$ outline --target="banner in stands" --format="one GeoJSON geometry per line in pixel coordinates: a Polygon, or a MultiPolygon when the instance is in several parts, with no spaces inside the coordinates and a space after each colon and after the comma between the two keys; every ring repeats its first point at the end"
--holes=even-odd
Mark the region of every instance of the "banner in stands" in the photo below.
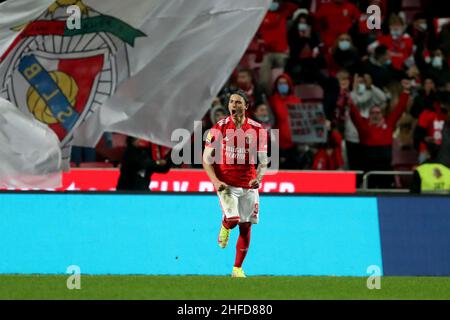
{"type": "Polygon", "coordinates": [[[305,102],[298,104],[289,104],[288,107],[293,142],[304,143],[325,143],[327,139],[327,129],[325,123],[326,119],[322,103],[318,102],[305,102]]]}
{"type": "MultiPolygon", "coordinates": [[[[282,171],[274,175],[267,175],[264,179],[260,190],[261,192],[284,193],[356,193],[356,173],[352,172],[336,172],[300,171],[282,171]]],[[[190,192],[214,192],[213,186],[206,174],[203,170],[185,169],[175,169],[166,174],[153,174],[150,186],[151,191],[190,192]]],[[[88,191],[114,191],[116,187],[117,181],[120,173],[118,169],[74,169],[63,175],[63,187],[57,190],[88,191]]]]}

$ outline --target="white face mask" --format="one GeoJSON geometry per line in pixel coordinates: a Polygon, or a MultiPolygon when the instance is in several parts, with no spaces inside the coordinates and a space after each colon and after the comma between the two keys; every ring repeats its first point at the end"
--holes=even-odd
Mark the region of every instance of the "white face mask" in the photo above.
{"type": "Polygon", "coordinates": [[[351,45],[350,42],[347,40],[340,40],[339,43],[339,48],[344,51],[348,50],[348,48],[349,50],[351,45]]]}
{"type": "Polygon", "coordinates": [[[394,29],[396,30],[391,30],[390,32],[393,38],[395,39],[399,38],[402,34],[403,32],[400,30],[398,30],[394,29]]]}
{"type": "Polygon", "coordinates": [[[358,84],[357,88],[357,92],[360,94],[361,94],[365,93],[366,89],[366,85],[362,83],[358,84]]]}
{"type": "Polygon", "coordinates": [[[309,28],[308,24],[303,23],[299,23],[298,26],[298,30],[301,31],[307,31],[309,28]]]}
{"type": "Polygon", "coordinates": [[[443,61],[442,56],[435,56],[434,58],[433,56],[432,62],[432,66],[436,68],[442,68],[443,64],[443,61]]]}

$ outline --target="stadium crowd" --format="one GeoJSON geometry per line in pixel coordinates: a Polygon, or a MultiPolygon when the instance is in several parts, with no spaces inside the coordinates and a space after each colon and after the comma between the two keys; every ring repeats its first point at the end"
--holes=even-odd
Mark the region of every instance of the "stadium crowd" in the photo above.
{"type": "MultiPolygon", "coordinates": [[[[411,170],[418,165],[427,161],[437,152],[450,152],[441,148],[444,133],[448,131],[450,112],[450,15],[430,9],[430,3],[435,5],[437,1],[329,0],[289,1],[275,0],[237,67],[203,119],[203,127],[206,131],[215,123],[228,115],[226,101],[232,91],[239,88],[248,94],[251,104],[247,115],[263,124],[268,130],[279,129],[280,165],[282,169],[336,170],[411,170]],[[325,137],[319,142],[302,142],[297,132],[292,133],[290,106],[301,104],[305,101],[319,103],[324,116],[317,120],[322,126],[325,137]],[[379,29],[370,29],[370,16],[366,12],[368,5],[378,5],[381,10],[381,25],[379,29]]],[[[117,134],[107,133],[97,149],[97,158],[109,159],[113,164],[120,160],[112,146],[118,138],[117,134]]],[[[77,166],[84,160],[77,149],[72,162],[77,166]]],[[[189,167],[201,167],[201,164],[194,164],[189,167]]]]}

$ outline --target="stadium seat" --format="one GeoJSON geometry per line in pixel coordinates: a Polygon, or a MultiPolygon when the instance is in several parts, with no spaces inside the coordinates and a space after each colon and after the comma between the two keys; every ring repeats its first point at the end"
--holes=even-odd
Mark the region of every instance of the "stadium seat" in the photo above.
{"type": "Polygon", "coordinates": [[[324,94],[323,90],[319,85],[313,84],[299,84],[301,85],[296,85],[294,89],[295,95],[302,99],[304,101],[313,101],[322,100],[324,96],[324,94]]]}

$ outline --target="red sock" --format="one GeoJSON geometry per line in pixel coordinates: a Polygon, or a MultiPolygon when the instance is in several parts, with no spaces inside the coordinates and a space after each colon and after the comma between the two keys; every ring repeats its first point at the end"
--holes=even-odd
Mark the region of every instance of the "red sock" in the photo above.
{"type": "Polygon", "coordinates": [[[231,219],[224,218],[222,222],[222,224],[225,228],[230,229],[232,229],[236,227],[236,226],[239,222],[239,217],[235,217],[237,218],[229,218],[231,219]]]}
{"type": "Polygon", "coordinates": [[[246,256],[249,247],[251,234],[251,223],[243,223],[239,225],[240,236],[239,234],[239,236],[236,247],[236,252],[235,267],[242,267],[242,264],[246,256]]]}

